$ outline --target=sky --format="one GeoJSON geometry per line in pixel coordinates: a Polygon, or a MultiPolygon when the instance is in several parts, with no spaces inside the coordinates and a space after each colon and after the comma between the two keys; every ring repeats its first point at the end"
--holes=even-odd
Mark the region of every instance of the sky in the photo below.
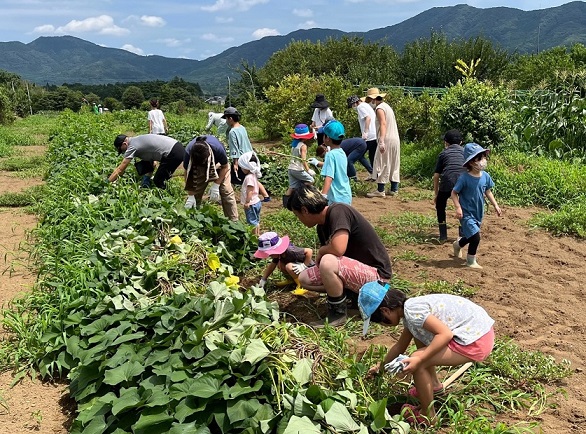
{"type": "Polygon", "coordinates": [[[105,47],[124,49],[139,55],[159,55],[167,57],[201,60],[219,54],[227,49],[267,36],[284,35],[300,29],[323,28],[362,32],[397,24],[433,7],[453,6],[464,3],[477,8],[510,7],[527,11],[559,6],[570,1],[542,0],[467,0],[453,1],[429,0],[179,0],[0,0],[0,42],[17,41],[28,43],[42,36],[56,36],[71,35],[105,47]]]}

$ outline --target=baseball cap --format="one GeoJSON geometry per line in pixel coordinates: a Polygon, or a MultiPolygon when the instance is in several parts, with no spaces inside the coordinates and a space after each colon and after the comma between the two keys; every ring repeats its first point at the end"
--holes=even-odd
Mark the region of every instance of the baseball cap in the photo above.
{"type": "Polygon", "coordinates": [[[340,140],[344,139],[345,135],[345,131],[344,127],[342,123],[336,120],[332,120],[323,126],[323,133],[327,136],[334,140],[340,140]]]}
{"type": "Polygon", "coordinates": [[[232,115],[240,115],[236,108],[232,107],[227,107],[224,111],[222,118],[225,119],[227,116],[232,115]]]}

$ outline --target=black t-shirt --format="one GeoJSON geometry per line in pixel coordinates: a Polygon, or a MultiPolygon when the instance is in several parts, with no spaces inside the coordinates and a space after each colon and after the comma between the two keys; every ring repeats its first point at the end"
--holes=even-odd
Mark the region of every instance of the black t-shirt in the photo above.
{"type": "Polygon", "coordinates": [[[348,244],[344,256],[356,260],[373,267],[377,268],[380,277],[386,279],[390,279],[392,275],[391,263],[387,251],[372,225],[354,208],[344,203],[334,203],[328,207],[326,213],[326,222],[322,225],[317,225],[317,232],[321,245],[328,244],[333,234],[340,230],[345,230],[349,233],[348,244]]]}
{"type": "MultiPolygon", "coordinates": [[[[272,262],[276,264],[280,262],[284,264],[291,263],[303,263],[305,260],[305,249],[294,245],[290,244],[286,250],[281,254],[277,257],[272,259],[272,262]]],[[[313,261],[310,262],[313,263],[313,261]]]]}
{"type": "Polygon", "coordinates": [[[440,175],[439,191],[447,192],[452,190],[455,185],[458,178],[465,170],[463,166],[464,160],[463,149],[460,145],[452,144],[441,152],[438,157],[434,173],[439,173],[440,175]]]}

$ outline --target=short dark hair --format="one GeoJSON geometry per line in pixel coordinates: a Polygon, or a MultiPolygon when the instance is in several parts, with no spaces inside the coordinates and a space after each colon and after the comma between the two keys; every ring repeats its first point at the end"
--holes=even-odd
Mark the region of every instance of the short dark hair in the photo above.
{"type": "Polygon", "coordinates": [[[230,115],[226,115],[226,120],[227,118],[231,118],[236,122],[240,122],[241,116],[240,114],[228,114],[230,115]]]}
{"type": "Polygon", "coordinates": [[[327,207],[328,201],[316,187],[312,185],[307,185],[294,189],[287,202],[287,208],[291,211],[301,211],[302,207],[305,207],[310,214],[319,214],[327,207]]]}
{"type": "Polygon", "coordinates": [[[327,150],[327,146],[323,145],[318,145],[316,149],[316,156],[322,158],[326,154],[327,150]]]}
{"type": "Polygon", "coordinates": [[[206,166],[210,154],[209,153],[210,148],[207,142],[207,137],[204,135],[196,137],[195,142],[190,151],[190,158],[192,166],[206,166]]]}
{"type": "MultiPolygon", "coordinates": [[[[383,299],[377,309],[372,313],[371,317],[371,321],[379,323],[383,320],[381,309],[383,306],[391,310],[398,308],[403,308],[407,298],[406,294],[399,290],[392,288],[390,288],[385,295],[383,299]]],[[[383,282],[380,283],[383,284],[383,282]]]]}
{"type": "Polygon", "coordinates": [[[151,99],[150,101],[150,105],[155,108],[158,108],[159,106],[159,101],[156,99],[151,99]]]}
{"type": "Polygon", "coordinates": [[[123,134],[121,134],[117,136],[114,141],[114,146],[115,148],[119,154],[122,153],[121,149],[120,149],[125,140],[126,140],[127,136],[123,134]]]}

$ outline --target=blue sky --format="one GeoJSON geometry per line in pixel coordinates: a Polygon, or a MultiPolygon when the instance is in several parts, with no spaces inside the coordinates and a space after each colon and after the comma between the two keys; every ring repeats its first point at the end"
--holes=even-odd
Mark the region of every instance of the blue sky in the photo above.
{"type": "Polygon", "coordinates": [[[499,1],[495,0],[455,1],[427,0],[169,0],[0,0],[0,42],[17,41],[28,43],[41,36],[72,35],[103,46],[124,49],[142,55],[158,55],[177,58],[203,59],[220,53],[227,49],[270,35],[285,35],[298,29],[327,28],[348,31],[366,31],[399,23],[433,7],[450,6],[463,3],[480,8],[504,6],[525,10],[533,10],[559,6],[570,1],[542,0],[519,0],[499,1]]]}

